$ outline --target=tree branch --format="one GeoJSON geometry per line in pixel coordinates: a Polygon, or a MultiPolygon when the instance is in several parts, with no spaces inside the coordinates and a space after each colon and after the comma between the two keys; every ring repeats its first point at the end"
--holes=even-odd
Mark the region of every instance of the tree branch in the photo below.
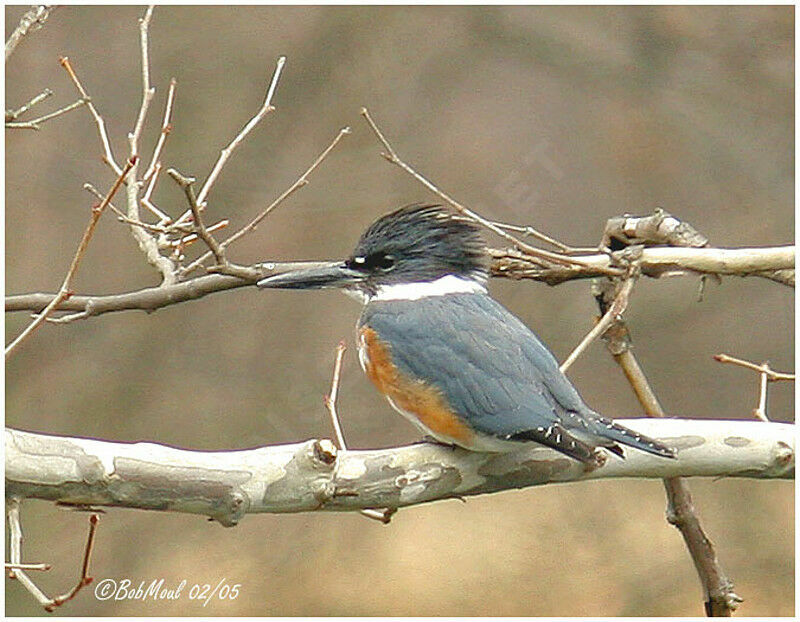
{"type": "Polygon", "coordinates": [[[793,245],[769,247],[727,248],[655,247],[649,248],[631,247],[610,255],[600,254],[578,257],[586,266],[565,266],[549,264],[511,249],[490,249],[493,260],[492,273],[496,276],[507,276],[511,278],[529,278],[553,285],[570,280],[605,276],[603,269],[608,267],[617,256],[637,255],[643,275],[654,278],[696,274],[755,276],[766,278],[794,287],[794,272],[795,250],[793,245]]]}
{"type": "Polygon", "coordinates": [[[42,26],[53,10],[58,7],[51,5],[35,5],[22,16],[19,23],[6,42],[5,47],[5,61],[8,62],[8,60],[15,50],[18,45],[26,35],[37,30],[42,26]]]}
{"type": "MultiPolygon", "coordinates": [[[[261,278],[298,268],[321,265],[321,262],[267,262],[247,267],[231,265],[227,274],[237,274],[238,278],[216,274],[203,276],[171,285],[112,295],[75,295],[58,305],[58,310],[83,312],[86,318],[110,312],[129,310],[153,311],[166,306],[200,298],[209,294],[251,285],[261,278]]],[[[727,249],[667,248],[644,249],[638,262],[643,274],[655,278],[665,274],[682,275],[702,273],[746,276],[780,268],[794,263],[794,246],[784,247],[727,249]]],[[[557,284],[570,280],[602,276],[603,272],[557,266],[546,268],[533,265],[529,259],[507,258],[514,251],[493,249],[492,276],[519,279],[525,278],[557,284]]],[[[5,312],[24,311],[40,312],[54,298],[52,293],[32,293],[6,297],[5,312]]],[[[608,264],[610,260],[606,254],[583,256],[586,263],[608,264]]]]}
{"type": "Polygon", "coordinates": [[[425,443],[379,450],[338,451],[330,440],[310,440],[302,443],[233,451],[190,451],[153,443],[124,443],[54,436],[7,429],[5,442],[6,494],[21,498],[37,498],[68,504],[121,507],[204,514],[226,526],[236,525],[245,514],[266,512],[349,511],[372,508],[395,508],[443,499],[463,497],[550,483],[621,477],[654,478],[685,476],[790,479],[794,478],[794,426],[790,424],[737,421],[658,419],[632,419],[619,422],[678,449],[678,460],[666,460],[630,449],[626,461],[610,457],[602,467],[587,471],[585,466],[545,447],[507,454],[480,453],[425,443]]]}

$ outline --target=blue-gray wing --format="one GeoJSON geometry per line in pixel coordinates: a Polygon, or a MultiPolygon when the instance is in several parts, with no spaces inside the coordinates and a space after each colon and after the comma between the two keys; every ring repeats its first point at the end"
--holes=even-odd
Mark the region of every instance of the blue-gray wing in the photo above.
{"type": "Polygon", "coordinates": [[[511,313],[487,295],[471,294],[454,294],[411,301],[392,301],[374,302],[367,306],[359,324],[370,326],[390,348],[393,361],[406,376],[431,382],[441,390],[455,412],[468,420],[471,426],[479,432],[501,438],[509,438],[521,433],[563,422],[568,429],[583,426],[581,413],[591,413],[567,378],[560,372],[555,358],[530,329],[511,313]]]}

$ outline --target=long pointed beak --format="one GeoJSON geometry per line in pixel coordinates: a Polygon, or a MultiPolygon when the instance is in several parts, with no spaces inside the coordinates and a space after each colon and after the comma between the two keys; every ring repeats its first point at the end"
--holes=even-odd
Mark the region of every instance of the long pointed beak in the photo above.
{"type": "Polygon", "coordinates": [[[340,288],[354,285],[363,280],[364,274],[346,267],[343,262],[331,262],[323,265],[309,268],[295,270],[268,277],[257,282],[258,288],[307,289],[340,288]]]}

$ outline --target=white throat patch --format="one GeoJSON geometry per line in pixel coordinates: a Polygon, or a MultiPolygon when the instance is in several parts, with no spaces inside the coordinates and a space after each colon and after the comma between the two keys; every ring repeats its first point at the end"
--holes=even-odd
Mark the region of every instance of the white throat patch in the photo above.
{"type": "Polygon", "coordinates": [[[472,279],[459,277],[454,275],[447,275],[433,281],[427,282],[403,283],[383,286],[379,288],[376,294],[369,299],[373,301],[406,300],[418,300],[426,297],[460,293],[487,293],[484,285],[472,279]]]}

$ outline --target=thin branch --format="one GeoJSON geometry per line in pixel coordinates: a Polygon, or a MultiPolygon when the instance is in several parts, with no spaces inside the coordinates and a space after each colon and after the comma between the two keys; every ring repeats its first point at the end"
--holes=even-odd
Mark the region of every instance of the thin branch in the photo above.
{"type": "Polygon", "coordinates": [[[19,44],[25,36],[41,28],[44,23],[51,13],[57,6],[53,5],[35,5],[22,16],[19,23],[6,42],[5,47],[5,61],[7,62],[19,44]]]}
{"type": "Polygon", "coordinates": [[[29,101],[16,110],[7,110],[5,114],[5,119],[6,123],[14,121],[27,111],[45,99],[53,95],[53,90],[47,88],[35,96],[29,101]]]}
{"type": "MultiPolygon", "coordinates": [[[[675,475],[663,479],[668,501],[667,520],[680,531],[700,578],[706,598],[705,607],[707,616],[730,616],[742,600],[733,590],[733,584],[724,572],[718,560],[713,544],[704,532],[692,500],[688,486],[684,479],[675,475]]],[[[606,332],[604,337],[608,347],[615,360],[620,366],[646,414],[661,421],[665,420],[666,414],[631,349],[630,335],[624,322],[618,321],[613,329],[606,332]]],[[[605,303],[605,296],[597,296],[602,309],[605,303]]]]}
{"type": "Polygon", "coordinates": [[[145,13],[144,17],[139,19],[142,75],[143,90],[142,97],[142,101],[133,131],[128,135],[131,155],[138,155],[138,141],[141,135],[149,106],[155,94],[155,88],[150,83],[148,31],[154,8],[154,5],[149,5],[145,13]]]}
{"type": "MultiPolygon", "coordinates": [[[[336,402],[340,380],[342,361],[346,346],[344,341],[340,341],[337,347],[330,393],[323,398],[325,406],[329,413],[338,445],[340,450],[348,450],[345,441],[340,425],[338,414],[336,408],[336,402]]],[[[372,508],[359,510],[361,514],[368,518],[387,524],[391,521],[391,517],[396,513],[397,508],[386,508],[379,510],[372,508]]]]}
{"type": "Polygon", "coordinates": [[[156,161],[152,175],[149,179],[148,185],[142,198],[141,199],[141,204],[157,217],[158,217],[161,223],[172,223],[172,219],[153,204],[151,200],[151,196],[159,177],[159,175],[162,169],[162,165],[160,161],[156,161]]]}
{"type": "MultiPolygon", "coordinates": [[[[144,182],[148,182],[152,176],[157,173],[157,167],[160,167],[160,156],[166,140],[172,129],[171,118],[177,82],[175,78],[171,78],[167,97],[161,131],[150,162],[142,179],[144,182]]],[[[152,192],[152,183],[149,188],[148,197],[150,192],[152,192]]]]}
{"type": "Polygon", "coordinates": [[[757,407],[753,411],[753,415],[757,418],[763,421],[769,421],[766,411],[767,407],[767,403],[768,383],[778,381],[795,381],[795,374],[779,372],[772,370],[767,362],[758,365],[751,362],[724,354],[714,355],[714,359],[722,363],[729,363],[759,372],[759,398],[757,407]]]}
{"type": "Polygon", "coordinates": [[[741,359],[724,354],[716,354],[713,358],[721,363],[728,363],[743,367],[767,375],[770,381],[795,381],[796,377],[793,373],[773,371],[767,363],[763,363],[760,365],[741,359]]]}
{"type": "MultiPolygon", "coordinates": [[[[260,122],[264,117],[275,109],[271,104],[279,79],[286,61],[286,56],[281,56],[278,60],[262,106],[258,111],[234,138],[228,146],[222,150],[218,159],[200,191],[197,197],[197,203],[203,207],[211,189],[229,158],[246,137],[260,122]]],[[[185,221],[189,216],[191,212],[187,210],[177,219],[178,223],[185,221]]]]}
{"type": "Polygon", "coordinates": [[[53,299],[37,317],[5,350],[6,360],[17,346],[40,326],[62,301],[71,295],[72,281],[102,213],[104,209],[110,202],[116,192],[122,184],[125,177],[134,165],[136,158],[130,158],[104,199],[98,206],[93,207],[90,219],[59,291],[53,299]]]}
{"type": "Polygon", "coordinates": [[[122,170],[116,162],[113,154],[103,118],[100,116],[89,95],[78,78],[74,70],[68,57],[62,57],[58,60],[67,72],[77,89],[93,117],[97,126],[100,137],[104,150],[104,161],[111,167],[115,174],[119,176],[122,170]]]}
{"type": "Polygon", "coordinates": [[[197,197],[198,204],[203,205],[213,185],[229,158],[246,137],[266,115],[275,109],[271,103],[287,58],[281,55],[277,61],[275,69],[262,106],[256,114],[242,129],[226,148],[222,150],[220,155],[197,197]]]}
{"type": "Polygon", "coordinates": [[[214,255],[218,265],[224,265],[227,263],[224,250],[214,237],[210,234],[205,225],[202,218],[201,211],[194,193],[193,186],[196,180],[193,178],[184,176],[175,169],[171,168],[166,171],[185,192],[193,218],[196,233],[206,244],[214,255]]]}
{"type": "Polygon", "coordinates": [[[759,419],[766,422],[769,421],[766,412],[768,385],[768,374],[765,372],[760,373],[759,401],[758,406],[753,410],[754,415],[759,419]]]}
{"type": "MultiPolygon", "coordinates": [[[[296,191],[309,183],[308,178],[336,146],[343,137],[351,132],[349,127],[342,128],[335,138],[304,173],[286,190],[268,206],[246,225],[225,240],[221,242],[222,248],[226,248],[238,239],[257,228],[258,224],[271,212],[296,191]]],[[[180,275],[186,275],[196,268],[201,266],[213,253],[207,252],[182,270],[180,275]]]]}
{"type": "Polygon", "coordinates": [[[7,514],[9,530],[9,546],[11,562],[4,565],[9,571],[9,578],[19,580],[20,583],[49,613],[75,597],[82,588],[92,582],[93,578],[88,575],[89,563],[94,543],[96,530],[100,515],[94,514],[89,517],[90,525],[84,552],[79,580],[73,588],[63,595],[50,598],[26,575],[25,570],[49,570],[52,566],[48,564],[27,564],[21,563],[22,546],[22,533],[20,517],[20,498],[12,497],[7,500],[7,514]]]}
{"type": "MultiPolygon", "coordinates": [[[[366,108],[362,108],[360,113],[365,119],[375,135],[386,150],[382,155],[386,159],[408,173],[428,189],[441,198],[461,213],[471,218],[529,255],[564,265],[585,267],[583,263],[577,259],[543,250],[529,245],[509,234],[500,227],[461,204],[441,190],[434,184],[417,172],[400,158],[377,125],[366,108]]],[[[609,275],[618,275],[621,271],[611,268],[602,268],[603,273],[609,275]]]]}
{"type": "Polygon", "coordinates": [[[39,130],[42,123],[43,123],[87,104],[89,100],[83,99],[79,99],[79,100],[57,110],[29,121],[21,122],[6,122],[4,126],[8,129],[28,129],[39,130]]]}
{"type": "Polygon", "coordinates": [[[337,347],[330,392],[323,400],[326,408],[329,413],[337,443],[340,449],[347,449],[346,443],[341,428],[336,408],[336,404],[343,356],[346,350],[346,346],[344,341],[340,341],[337,347]]]}
{"type": "Polygon", "coordinates": [[[614,322],[619,321],[627,306],[629,301],[629,297],[636,280],[636,276],[630,275],[622,281],[617,294],[612,304],[602,317],[570,354],[560,367],[561,372],[565,373],[578,357],[584,352],[586,348],[600,336],[604,334],[614,322]]]}
{"type": "Polygon", "coordinates": [[[6,500],[7,512],[7,520],[9,532],[9,555],[12,568],[8,573],[9,578],[18,580],[21,585],[43,606],[47,606],[52,601],[35,584],[21,567],[22,544],[23,536],[19,512],[20,508],[20,498],[12,496],[6,500]]]}
{"type": "MultiPolygon", "coordinates": [[[[130,218],[126,215],[112,203],[109,201],[108,208],[110,209],[116,214],[119,221],[130,225],[139,227],[155,233],[168,233],[169,229],[165,226],[138,221],[130,218]]],[[[83,184],[83,188],[92,194],[97,198],[101,200],[105,197],[89,182],[83,184]]]]}
{"type": "Polygon", "coordinates": [[[92,582],[93,578],[88,575],[90,559],[94,544],[97,526],[99,522],[99,514],[92,514],[89,518],[89,531],[86,542],[80,576],[75,586],[63,595],[54,597],[51,604],[44,606],[46,610],[51,612],[57,607],[73,599],[81,589],[92,582]]]}
{"type": "Polygon", "coordinates": [[[10,570],[16,569],[38,571],[48,571],[52,569],[52,565],[45,563],[20,563],[18,564],[4,563],[5,569],[10,570]]]}
{"type": "Polygon", "coordinates": [[[595,252],[599,249],[588,247],[571,247],[543,233],[528,225],[523,226],[504,223],[497,221],[489,221],[496,226],[504,230],[520,233],[525,237],[530,236],[555,247],[562,253],[567,254],[590,253],[595,252]]]}

